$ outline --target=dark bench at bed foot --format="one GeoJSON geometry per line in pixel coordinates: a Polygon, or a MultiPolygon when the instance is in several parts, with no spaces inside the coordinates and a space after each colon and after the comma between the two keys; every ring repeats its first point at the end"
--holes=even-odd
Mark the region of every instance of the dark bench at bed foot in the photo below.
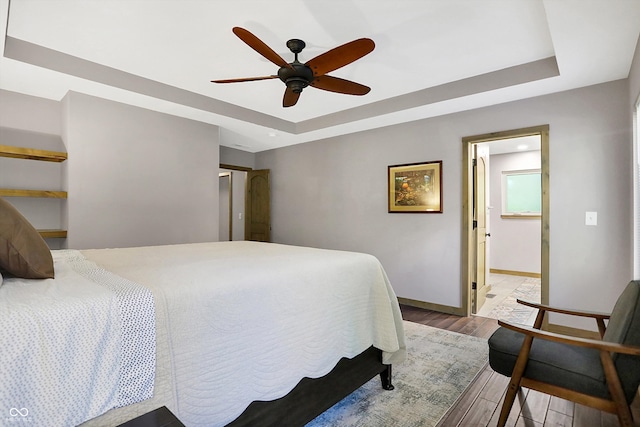
{"type": "Polygon", "coordinates": [[[157,409],[120,425],[117,427],[186,427],[167,407],[162,407],[157,409]]]}

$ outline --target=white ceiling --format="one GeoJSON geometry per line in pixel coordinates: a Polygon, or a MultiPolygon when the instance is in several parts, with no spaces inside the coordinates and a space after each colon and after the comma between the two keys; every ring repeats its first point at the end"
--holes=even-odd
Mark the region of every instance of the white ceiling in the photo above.
{"type": "Polygon", "coordinates": [[[0,88],[56,100],[62,99],[69,89],[221,126],[221,144],[253,152],[540,95],[627,78],[640,32],[640,0],[183,0],[0,0],[0,24],[7,25],[0,65],[0,88]],[[371,93],[361,97],[333,93],[307,87],[294,107],[282,108],[284,85],[279,79],[221,85],[210,83],[212,79],[251,77],[275,74],[278,68],[243,43],[231,30],[233,26],[245,27],[288,61],[294,60],[285,43],[292,38],[304,39],[308,47],[299,55],[302,63],[334,47],[364,36],[373,39],[377,46],[372,53],[330,74],[372,87],[371,93]]]}

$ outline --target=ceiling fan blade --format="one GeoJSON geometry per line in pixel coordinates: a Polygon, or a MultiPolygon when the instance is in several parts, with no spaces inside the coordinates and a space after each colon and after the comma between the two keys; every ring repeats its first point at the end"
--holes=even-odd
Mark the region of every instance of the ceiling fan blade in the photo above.
{"type": "Polygon", "coordinates": [[[339,78],[326,75],[318,76],[309,84],[316,88],[328,91],[353,95],[364,95],[371,91],[369,87],[355,82],[339,78]]]}
{"type": "Polygon", "coordinates": [[[253,77],[245,78],[227,79],[213,80],[210,82],[217,83],[232,83],[241,82],[254,81],[272,79],[278,78],[278,76],[276,75],[269,75],[271,76],[253,77]]]}
{"type": "Polygon", "coordinates": [[[293,68],[290,64],[257,37],[246,29],[239,27],[234,27],[232,30],[237,36],[249,46],[264,57],[273,63],[281,67],[293,68]]]}
{"type": "Polygon", "coordinates": [[[284,94],[283,101],[283,107],[288,107],[292,106],[296,104],[300,96],[300,92],[294,92],[291,88],[287,87],[284,94]]]}
{"type": "Polygon", "coordinates": [[[320,76],[335,70],[349,64],[373,51],[375,47],[373,40],[366,38],[361,38],[337,47],[308,61],[305,65],[309,66],[313,72],[315,76],[320,76]]]}

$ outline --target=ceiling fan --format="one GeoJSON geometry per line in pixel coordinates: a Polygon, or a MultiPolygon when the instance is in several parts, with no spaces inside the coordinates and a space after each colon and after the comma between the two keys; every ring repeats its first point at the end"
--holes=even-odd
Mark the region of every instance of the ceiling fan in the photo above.
{"type": "Polygon", "coordinates": [[[233,83],[278,78],[285,83],[286,87],[283,99],[283,107],[289,107],[296,104],[303,89],[308,86],[332,92],[355,95],[364,95],[371,91],[369,87],[355,82],[327,75],[328,73],[351,63],[373,51],[375,44],[371,39],[361,38],[339,46],[313,58],[304,64],[298,61],[298,55],[306,45],[304,41],[297,39],[292,39],[287,42],[287,46],[294,55],[294,61],[289,63],[253,34],[244,28],[234,27],[232,31],[251,48],[279,67],[277,75],[221,80],[211,80],[215,83],[233,83]]]}

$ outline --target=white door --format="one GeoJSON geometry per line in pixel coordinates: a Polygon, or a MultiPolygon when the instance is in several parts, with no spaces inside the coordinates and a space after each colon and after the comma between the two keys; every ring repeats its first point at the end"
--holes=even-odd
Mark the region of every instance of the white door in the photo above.
{"type": "Polygon", "coordinates": [[[476,153],[474,165],[474,232],[475,252],[474,275],[472,286],[472,313],[477,313],[485,302],[487,293],[486,278],[486,215],[487,210],[486,195],[486,166],[484,157],[477,157],[477,145],[473,147],[476,153]]]}

